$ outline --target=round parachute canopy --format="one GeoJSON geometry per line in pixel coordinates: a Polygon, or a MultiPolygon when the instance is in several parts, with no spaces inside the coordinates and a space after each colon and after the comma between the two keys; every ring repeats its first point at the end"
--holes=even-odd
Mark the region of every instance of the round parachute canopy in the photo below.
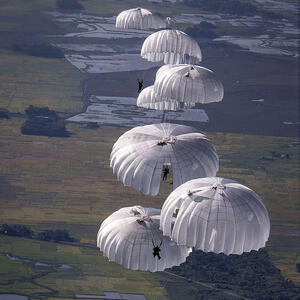
{"type": "Polygon", "coordinates": [[[173,172],[173,187],[175,188],[185,182],[192,179],[202,177],[215,176],[218,170],[219,164],[219,160],[214,146],[210,140],[205,136],[192,127],[182,125],[166,123],[148,125],[136,127],[128,131],[121,136],[114,145],[111,153],[110,164],[118,178],[125,186],[129,186],[140,191],[144,194],[158,195],[163,167],[171,165],[173,172]]]}
{"type": "Polygon", "coordinates": [[[217,79],[215,75],[211,70],[195,65],[181,64],[183,65],[166,65],[161,67],[157,72],[153,90],[154,94],[159,96],[164,102],[173,101],[184,102],[187,107],[191,107],[198,103],[205,104],[213,102],[218,102],[222,100],[224,95],[224,91],[222,83],[217,79]]]}
{"type": "Polygon", "coordinates": [[[176,111],[181,109],[185,107],[184,103],[181,103],[177,101],[165,100],[164,100],[154,93],[154,89],[153,91],[154,86],[152,85],[142,90],[137,99],[137,106],[149,109],[162,110],[169,110],[176,111]]]}
{"type": "Polygon", "coordinates": [[[162,61],[166,64],[180,64],[184,63],[195,64],[201,61],[202,58],[201,51],[196,41],[182,31],[171,29],[166,29],[154,33],[147,37],[142,46],[141,52],[141,56],[149,61],[155,62],[162,61]]]}
{"type": "Polygon", "coordinates": [[[253,191],[247,187],[232,180],[215,177],[195,179],[185,183],[172,192],[164,203],[161,213],[161,218],[160,227],[163,233],[180,245],[184,245],[208,252],[231,254],[240,254],[264,247],[269,236],[270,228],[270,222],[268,213],[259,196],[253,191]]]}
{"type": "Polygon", "coordinates": [[[128,269],[154,272],[163,270],[170,267],[179,265],[185,261],[191,250],[185,246],[179,246],[168,237],[164,237],[162,233],[159,229],[160,210],[152,208],[144,208],[140,206],[122,208],[111,215],[102,223],[97,236],[97,245],[103,253],[109,260],[117,263],[128,269]]]}
{"type": "Polygon", "coordinates": [[[153,13],[148,10],[141,8],[136,8],[123,11],[117,16],[116,21],[116,27],[118,28],[129,29],[139,29],[143,30],[154,29],[165,28],[166,26],[166,22],[164,18],[160,15],[156,13],[153,13]]]}

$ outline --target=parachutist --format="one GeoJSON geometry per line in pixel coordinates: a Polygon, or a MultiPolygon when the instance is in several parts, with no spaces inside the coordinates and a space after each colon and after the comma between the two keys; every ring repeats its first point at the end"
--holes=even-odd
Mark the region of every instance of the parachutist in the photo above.
{"type": "Polygon", "coordinates": [[[161,250],[159,247],[160,246],[154,246],[153,251],[153,257],[157,256],[160,261],[161,257],[159,253],[161,250]]]}
{"type": "Polygon", "coordinates": [[[163,171],[163,181],[168,179],[167,178],[167,177],[169,173],[169,167],[168,166],[164,166],[163,171]]]}
{"type": "Polygon", "coordinates": [[[138,89],[138,93],[140,93],[143,87],[143,78],[140,82],[138,78],[138,82],[139,88],[138,89]]]}
{"type": "MultiPolygon", "coordinates": [[[[206,177],[215,176],[217,172],[219,163],[218,157],[215,149],[211,141],[191,127],[183,125],[167,123],[160,123],[142,126],[138,126],[128,131],[122,135],[114,145],[111,154],[111,166],[116,174],[122,172],[120,179],[123,183],[148,195],[158,195],[161,184],[168,184],[173,180],[174,182],[174,188],[183,183],[183,179],[187,181],[197,177],[206,177]],[[163,170],[165,165],[169,167],[169,175],[164,176],[163,170]],[[123,155],[128,147],[133,150],[130,155],[123,155]],[[167,181],[164,183],[163,176],[165,180],[167,176],[167,181]]],[[[144,92],[144,88],[140,95],[144,92]]]]}
{"type": "MultiPolygon", "coordinates": [[[[142,46],[141,52],[141,56],[146,59],[153,62],[164,61],[165,64],[187,64],[191,63],[196,64],[202,60],[202,56],[201,51],[199,46],[195,40],[185,33],[179,30],[171,29],[167,29],[165,30],[161,30],[153,33],[146,38],[142,46]]],[[[167,24],[168,28],[170,26],[167,24]]]]}
{"type": "Polygon", "coordinates": [[[116,21],[116,28],[131,29],[146,30],[150,29],[154,29],[165,28],[166,26],[166,22],[164,18],[158,14],[157,13],[153,13],[149,10],[138,7],[139,8],[135,8],[123,11],[117,16],[116,21]]]}

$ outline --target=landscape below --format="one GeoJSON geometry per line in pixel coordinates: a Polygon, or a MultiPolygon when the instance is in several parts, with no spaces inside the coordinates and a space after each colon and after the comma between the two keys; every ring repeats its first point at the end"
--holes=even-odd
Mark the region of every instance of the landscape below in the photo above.
{"type": "MultiPolygon", "coordinates": [[[[239,257],[199,253],[193,253],[186,263],[167,272],[154,273],[129,271],[113,263],[109,263],[96,248],[96,235],[101,222],[110,214],[123,206],[140,205],[160,208],[171,189],[170,180],[163,183],[160,194],[155,197],[144,196],[118,182],[109,166],[109,157],[112,145],[127,129],[114,126],[91,127],[86,124],[66,123],[67,137],[55,137],[24,135],[20,131],[25,121],[25,109],[30,105],[45,107],[55,111],[63,119],[81,111],[83,107],[81,84],[89,78],[71,66],[67,61],[57,58],[44,58],[31,56],[13,51],[10,46],[15,42],[7,36],[18,37],[25,20],[38,12],[26,11],[19,1],[14,0],[12,6],[19,7],[19,11],[12,11],[6,7],[7,23],[0,23],[0,31],[6,38],[0,52],[0,74],[1,82],[0,107],[9,110],[8,118],[0,119],[0,148],[1,166],[0,183],[1,197],[0,202],[1,214],[0,223],[24,225],[32,229],[35,234],[49,230],[66,230],[75,241],[43,241],[37,239],[0,235],[0,293],[9,293],[27,295],[34,299],[52,299],[73,298],[77,294],[103,295],[107,291],[142,294],[148,299],[219,299],[233,299],[251,295],[253,299],[296,299],[297,287],[293,284],[300,284],[300,277],[296,265],[300,263],[299,208],[299,142],[297,138],[211,132],[205,132],[216,146],[220,159],[220,176],[234,179],[250,187],[261,196],[269,212],[271,221],[271,236],[266,249],[239,257]],[[232,280],[227,280],[227,274],[231,274],[232,280]],[[71,268],[60,268],[64,264],[71,268]]],[[[47,30],[61,31],[48,20],[43,28],[36,28],[30,23],[22,29],[26,33],[33,31],[33,36],[39,40],[47,30]]],[[[44,1],[44,6],[38,9],[53,9],[56,1],[44,1]]],[[[81,1],[91,12],[95,1],[81,1]]]]}

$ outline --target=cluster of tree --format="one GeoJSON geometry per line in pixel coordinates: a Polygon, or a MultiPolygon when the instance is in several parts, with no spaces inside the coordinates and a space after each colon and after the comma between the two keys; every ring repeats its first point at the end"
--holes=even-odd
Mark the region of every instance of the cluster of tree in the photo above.
{"type": "Polygon", "coordinates": [[[186,28],[185,32],[189,35],[195,38],[206,38],[213,39],[217,37],[217,35],[214,30],[216,27],[215,25],[209,22],[203,21],[198,24],[196,24],[192,26],[186,28]]]}
{"type": "Polygon", "coordinates": [[[0,234],[2,234],[10,236],[15,236],[31,238],[33,237],[33,231],[29,228],[23,225],[14,224],[10,225],[6,224],[2,224],[1,228],[0,229],[0,234]]]}
{"type": "Polygon", "coordinates": [[[37,107],[30,105],[25,111],[28,118],[24,123],[21,128],[22,134],[33,135],[39,135],[53,137],[65,137],[69,136],[69,132],[66,129],[64,120],[58,117],[55,111],[51,110],[47,107],[37,107]]]}
{"type": "Polygon", "coordinates": [[[55,111],[51,110],[47,107],[38,107],[31,105],[25,109],[25,111],[26,115],[30,118],[38,117],[42,117],[57,118],[57,116],[55,111]]]}
{"type": "Polygon", "coordinates": [[[266,249],[261,249],[258,251],[254,251],[240,255],[231,255],[227,256],[223,254],[205,253],[201,251],[195,251],[188,257],[186,262],[179,267],[175,267],[170,270],[174,273],[197,281],[202,281],[217,284],[217,287],[226,289],[227,288],[233,289],[236,293],[251,299],[291,299],[297,295],[299,295],[300,289],[294,285],[292,281],[287,280],[281,275],[280,270],[274,266],[269,257],[266,249]]]}
{"type": "Polygon", "coordinates": [[[94,122],[88,122],[86,125],[87,128],[92,129],[96,129],[100,127],[98,123],[94,122]]]}
{"type": "Polygon", "coordinates": [[[45,44],[15,44],[12,46],[14,51],[24,53],[27,55],[39,57],[52,58],[64,58],[64,54],[63,54],[62,50],[57,47],[47,43],[43,43],[45,44]]]}
{"type": "Polygon", "coordinates": [[[76,10],[82,10],[85,8],[76,0],[57,0],[56,3],[56,7],[59,9],[76,10]]]}
{"type": "Polygon", "coordinates": [[[57,242],[62,241],[69,242],[73,242],[76,240],[69,236],[69,232],[66,230],[45,230],[47,231],[43,231],[37,234],[36,238],[39,240],[46,241],[53,241],[57,242]]]}
{"type": "Polygon", "coordinates": [[[239,15],[252,16],[256,13],[257,9],[255,5],[246,2],[242,2],[238,0],[185,0],[185,4],[186,4],[193,7],[198,7],[204,10],[215,12],[232,14],[235,15],[239,15]]]}
{"type": "Polygon", "coordinates": [[[6,109],[0,109],[0,119],[10,119],[10,115],[8,110],[6,109]]]}
{"type": "Polygon", "coordinates": [[[0,234],[11,236],[15,236],[36,239],[44,241],[53,241],[58,242],[62,241],[67,242],[74,242],[77,240],[71,237],[70,238],[69,232],[66,230],[48,230],[42,231],[36,234],[28,227],[23,225],[13,224],[2,224],[0,228],[0,234]]]}

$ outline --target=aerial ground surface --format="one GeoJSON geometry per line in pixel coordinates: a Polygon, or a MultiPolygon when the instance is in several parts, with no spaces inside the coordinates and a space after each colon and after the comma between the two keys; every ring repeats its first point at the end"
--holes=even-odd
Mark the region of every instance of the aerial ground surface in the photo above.
{"type": "MultiPolygon", "coordinates": [[[[173,15],[182,30],[202,20],[214,22],[218,38],[214,39],[197,39],[203,51],[203,66],[212,69],[224,84],[225,94],[223,102],[199,107],[180,116],[173,113],[165,116],[170,121],[192,125],[204,131],[216,146],[220,159],[220,176],[234,179],[248,186],[261,196],[269,212],[271,221],[271,234],[267,249],[271,261],[281,272],[284,278],[300,285],[300,276],[295,264],[300,263],[299,198],[299,93],[297,24],[295,15],[296,1],[269,1],[272,9],[285,15],[283,21],[232,16],[215,14],[179,4],[166,3],[154,4],[147,1],[80,1],[85,11],[56,11],[55,0],[31,1],[12,0],[0,2],[0,107],[8,111],[10,118],[0,118],[0,204],[1,212],[0,223],[27,225],[36,233],[45,230],[66,229],[77,242],[61,243],[18,237],[0,235],[0,293],[24,295],[36,299],[72,299],[77,295],[102,295],[106,292],[143,295],[148,299],[234,299],[249,295],[242,285],[229,284],[209,278],[191,277],[187,282],[187,274],[163,272],[155,273],[128,271],[104,258],[96,247],[96,235],[101,221],[121,207],[135,205],[160,208],[171,189],[170,182],[164,183],[158,197],[148,197],[122,185],[113,174],[109,166],[109,157],[112,146],[118,137],[130,128],[141,124],[161,121],[162,115],[156,112],[151,113],[135,107],[132,102],[137,96],[137,78],[144,77],[145,86],[152,85],[158,65],[143,62],[138,53],[143,40],[149,33],[131,33],[126,36],[115,31],[113,25],[115,15],[123,9],[139,6],[158,9],[166,15],[173,15]],[[67,122],[68,137],[55,137],[23,135],[20,130],[26,118],[25,110],[29,105],[49,107],[67,122]],[[67,59],[36,57],[16,50],[15,44],[41,43],[50,42],[63,50],[67,59]],[[99,127],[90,126],[92,122],[100,122],[99,127]]],[[[276,288],[270,288],[274,294],[268,299],[276,299],[276,288]]],[[[256,1],[261,8],[264,1],[256,1]]],[[[278,286],[279,294],[285,290],[278,286]]],[[[264,275],[263,280],[273,280],[264,275]]]]}

